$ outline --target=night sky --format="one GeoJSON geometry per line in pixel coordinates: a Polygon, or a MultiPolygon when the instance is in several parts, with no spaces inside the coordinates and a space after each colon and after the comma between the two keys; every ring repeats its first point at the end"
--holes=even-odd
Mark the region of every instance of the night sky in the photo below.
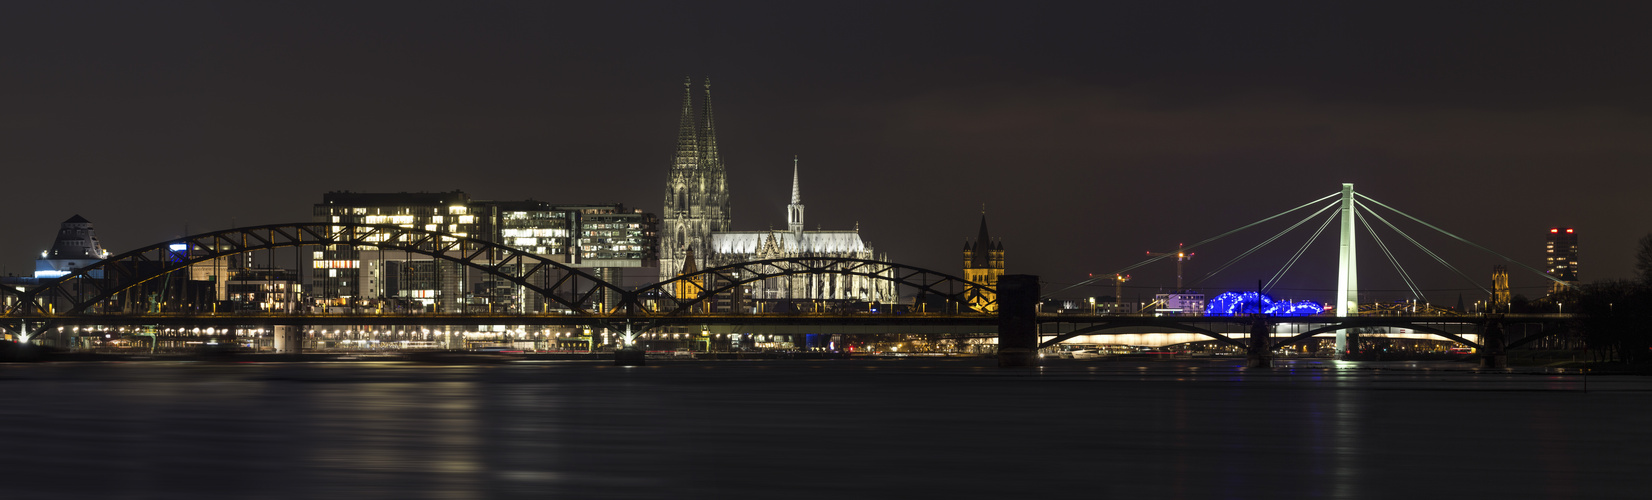
{"type": "MultiPolygon", "coordinates": [[[[892,260],[960,274],[962,241],[975,234],[984,202],[993,235],[1003,239],[1010,273],[1040,274],[1050,290],[1139,262],[1146,252],[1195,242],[1339,190],[1341,183],[1536,268],[1542,266],[1543,236],[1552,225],[1578,228],[1583,281],[1629,277],[1637,238],[1651,231],[1652,37],[1636,4],[1582,7],[1554,2],[1343,6],[1320,1],[1260,8],[1251,2],[1125,2],[1074,9],[1064,3],[764,2],[694,5],[688,2],[364,2],[9,2],[0,7],[0,163],[5,174],[0,262],[8,273],[27,274],[63,220],[77,213],[93,221],[105,247],[117,253],[182,235],[242,225],[305,221],[325,191],[464,191],[478,199],[624,204],[658,213],[674,144],[684,76],[712,78],[720,145],[728,166],[735,230],[784,227],[793,154],[800,158],[808,228],[845,229],[859,223],[864,239],[892,260]]],[[[1435,302],[1474,301],[1500,259],[1388,217],[1476,280],[1469,284],[1382,227],[1379,234],[1435,302]]],[[[1198,286],[1206,289],[1249,288],[1272,275],[1321,222],[1317,219],[1198,286]]],[[[1329,299],[1335,270],[1333,225],[1284,280],[1280,295],[1329,299]]],[[[1297,219],[1200,247],[1187,272],[1190,284],[1297,219]]],[[[1362,235],[1362,283],[1370,300],[1407,297],[1376,243],[1362,235]]],[[[1173,286],[1174,265],[1165,261],[1131,271],[1130,296],[1173,286]]],[[[1516,293],[1542,295],[1542,279],[1515,268],[1516,293]]],[[[1111,295],[1110,285],[1070,293],[1111,295]]]]}

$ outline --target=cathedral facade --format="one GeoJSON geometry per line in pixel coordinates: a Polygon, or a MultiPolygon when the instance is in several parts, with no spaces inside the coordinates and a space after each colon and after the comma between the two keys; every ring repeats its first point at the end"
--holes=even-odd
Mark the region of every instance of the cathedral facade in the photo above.
{"type": "Polygon", "coordinates": [[[709,79],[704,83],[705,100],[702,120],[696,116],[692,96],[692,81],[685,79],[683,104],[676,149],[668,176],[659,232],[660,281],[668,280],[681,272],[689,255],[708,257],[713,233],[730,230],[731,215],[725,166],[718,151],[710,93],[709,79]]]}

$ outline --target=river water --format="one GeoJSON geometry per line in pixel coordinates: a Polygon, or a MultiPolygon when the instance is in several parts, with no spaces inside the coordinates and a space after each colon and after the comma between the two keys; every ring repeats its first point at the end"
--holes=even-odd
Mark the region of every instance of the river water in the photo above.
{"type": "Polygon", "coordinates": [[[1245,370],[1236,362],[1052,362],[1041,369],[999,370],[987,360],[911,359],[876,361],[680,361],[633,368],[586,362],[433,365],[393,362],[287,363],[132,362],[0,364],[2,498],[822,498],[1025,498],[1074,494],[1097,498],[1649,498],[1645,472],[1652,469],[1652,377],[1589,376],[1556,373],[1473,370],[1459,363],[1284,362],[1273,370],[1245,370]]]}

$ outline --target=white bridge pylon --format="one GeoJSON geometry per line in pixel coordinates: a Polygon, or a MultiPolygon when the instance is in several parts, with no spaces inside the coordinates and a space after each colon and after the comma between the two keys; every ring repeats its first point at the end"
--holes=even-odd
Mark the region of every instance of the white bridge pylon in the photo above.
{"type": "MultiPolygon", "coordinates": [[[[1337,317],[1348,317],[1358,313],[1358,272],[1356,263],[1355,212],[1353,183],[1343,183],[1341,192],[1340,239],[1336,312],[1337,317]]],[[[1335,344],[1338,357],[1348,352],[1347,339],[1347,330],[1337,330],[1335,344]]]]}

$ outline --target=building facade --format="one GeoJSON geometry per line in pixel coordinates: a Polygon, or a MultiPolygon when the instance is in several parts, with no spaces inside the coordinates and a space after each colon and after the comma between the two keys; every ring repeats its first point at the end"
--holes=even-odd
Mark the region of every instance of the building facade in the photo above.
{"type": "Polygon", "coordinates": [[[1493,281],[1492,293],[1490,301],[1489,310],[1493,312],[1508,312],[1511,304],[1512,298],[1509,282],[1509,274],[1506,265],[1493,265],[1493,281]]]}
{"type": "MultiPolygon", "coordinates": [[[[619,269],[654,266],[658,217],[620,204],[590,205],[565,205],[536,201],[477,201],[461,191],[431,193],[327,193],[313,211],[314,221],[337,223],[382,224],[450,233],[455,237],[467,237],[516,248],[559,263],[588,268],[603,279],[618,283],[619,269]]],[[[332,246],[316,252],[311,261],[311,293],[319,306],[331,308],[369,308],[408,312],[427,310],[441,312],[542,312],[549,306],[542,298],[509,281],[470,269],[459,263],[401,251],[366,247],[332,246]]],[[[501,267],[505,273],[520,268],[515,264],[501,267]]],[[[617,301],[617,297],[604,297],[604,302],[617,301]]]]}
{"type": "Polygon", "coordinates": [[[1578,244],[1575,229],[1571,228],[1551,228],[1546,238],[1546,255],[1547,273],[1558,281],[1553,284],[1551,292],[1558,292],[1577,285],[1579,280],[1577,271],[1578,263],[1578,244]]]}
{"type": "Polygon", "coordinates": [[[658,254],[660,266],[659,279],[664,282],[680,273],[689,250],[702,258],[710,255],[712,234],[730,230],[731,211],[725,166],[718,150],[708,79],[705,84],[705,101],[702,119],[696,116],[692,96],[692,82],[685,79],[683,104],[676,147],[668,175],[663,207],[660,219],[658,254]]]}
{"type": "MultiPolygon", "coordinates": [[[[986,216],[983,210],[978,236],[973,242],[966,239],[963,250],[964,266],[964,278],[968,281],[988,286],[995,290],[999,277],[1005,273],[1005,265],[1004,250],[1001,242],[992,239],[988,230],[986,216]]],[[[996,311],[995,292],[984,292],[981,298],[972,300],[971,306],[977,310],[985,312],[996,311]]]]}
{"type": "MultiPolygon", "coordinates": [[[[414,303],[443,312],[455,312],[466,289],[462,265],[400,252],[385,252],[373,247],[332,245],[315,252],[310,262],[311,294],[318,307],[342,310],[383,307],[384,302],[399,302],[404,310],[407,304],[414,303]],[[428,275],[431,279],[421,280],[422,275],[428,275]]],[[[359,224],[381,224],[451,233],[458,238],[485,233],[472,210],[472,199],[461,191],[429,193],[358,193],[345,191],[325,193],[322,202],[313,207],[312,215],[315,222],[359,224]]]]}
{"type": "MultiPolygon", "coordinates": [[[[63,276],[107,258],[110,253],[101,247],[91,223],[77,214],[62,223],[59,231],[50,249],[42,252],[41,258],[36,260],[34,277],[38,279],[51,279],[63,276]]],[[[94,278],[101,278],[101,271],[94,271],[94,278]]]]}

